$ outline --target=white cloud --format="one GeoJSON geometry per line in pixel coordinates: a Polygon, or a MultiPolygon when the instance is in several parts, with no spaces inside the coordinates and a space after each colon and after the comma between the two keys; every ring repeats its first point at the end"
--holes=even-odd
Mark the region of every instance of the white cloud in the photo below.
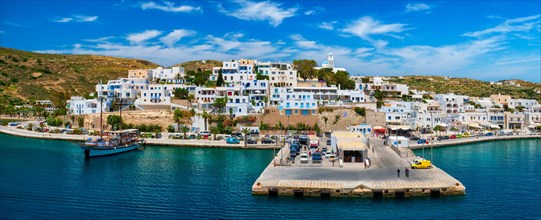
{"type": "Polygon", "coordinates": [[[110,40],[111,39],[116,38],[113,36],[109,36],[107,37],[103,37],[92,39],[84,39],[81,41],[92,42],[106,42],[110,40]]]}
{"type": "Polygon", "coordinates": [[[368,41],[378,47],[382,47],[387,45],[388,43],[387,41],[379,40],[375,40],[371,37],[374,35],[384,35],[394,37],[396,38],[401,37],[394,34],[395,33],[400,33],[406,30],[406,24],[395,23],[393,24],[384,24],[379,21],[372,18],[368,16],[364,16],[351,23],[340,31],[351,34],[359,37],[364,40],[368,41]]]}
{"type": "Polygon", "coordinates": [[[255,21],[268,21],[271,25],[276,27],[282,23],[283,19],[295,16],[295,14],[298,9],[296,8],[279,8],[283,4],[278,3],[274,3],[269,1],[257,2],[253,2],[246,0],[237,0],[236,2],[241,7],[233,11],[225,10],[220,4],[219,6],[222,13],[226,15],[235,17],[242,20],[255,21]]]}
{"type": "MultiPolygon", "coordinates": [[[[497,36],[484,39],[475,39],[460,43],[444,45],[413,45],[397,47],[384,46],[362,47],[353,48],[335,45],[326,45],[313,39],[308,39],[299,34],[294,34],[289,36],[290,41],[277,40],[276,42],[252,39],[239,32],[231,32],[220,36],[208,35],[198,40],[186,42],[178,41],[169,45],[163,42],[162,38],[155,38],[162,32],[153,30],[148,30],[144,32],[130,35],[135,37],[129,42],[109,42],[110,37],[87,40],[83,43],[70,45],[68,49],[39,51],[39,52],[85,54],[96,54],[144,59],[166,66],[186,61],[214,59],[221,60],[237,59],[241,58],[289,62],[295,59],[313,59],[319,62],[326,60],[328,52],[334,53],[336,67],[345,67],[352,75],[402,75],[406,74],[427,75],[441,75],[459,77],[468,77],[480,79],[504,79],[518,76],[523,79],[532,80],[538,80],[538,74],[541,70],[540,54],[536,50],[537,46],[527,54],[519,51],[505,50],[507,45],[505,36],[497,36]]],[[[386,41],[374,40],[375,45],[385,44],[386,41]]],[[[176,31],[172,29],[167,36],[176,31]]]]}
{"type": "Polygon", "coordinates": [[[7,21],[2,21],[2,24],[5,24],[11,26],[22,28],[24,28],[24,26],[13,22],[7,21]]]}
{"type": "Polygon", "coordinates": [[[315,15],[316,13],[316,11],[314,10],[307,10],[309,11],[305,11],[304,14],[305,15],[315,15]]]}
{"type": "Polygon", "coordinates": [[[334,30],[335,27],[333,26],[338,22],[336,21],[333,21],[329,22],[323,22],[318,24],[317,27],[322,28],[320,29],[330,30],[334,30]]]}
{"type": "Polygon", "coordinates": [[[177,42],[184,37],[191,36],[195,35],[196,33],[195,31],[182,29],[176,29],[178,30],[173,30],[172,32],[165,36],[161,38],[160,39],[161,42],[170,47],[174,45],[177,42]]]}
{"type": "Polygon", "coordinates": [[[474,37],[481,37],[486,35],[495,34],[503,34],[513,32],[527,32],[537,29],[541,23],[540,18],[541,14],[526,17],[511,19],[507,19],[502,23],[495,27],[494,27],[479,31],[465,33],[463,36],[474,37]]]}
{"type": "Polygon", "coordinates": [[[160,35],[163,32],[156,30],[147,30],[140,33],[129,34],[126,39],[132,43],[138,44],[150,39],[154,38],[160,35]]]}
{"type": "Polygon", "coordinates": [[[295,43],[298,47],[306,49],[316,49],[321,47],[317,45],[316,41],[311,41],[307,40],[299,34],[293,34],[295,35],[291,35],[290,37],[295,43]]]}
{"type": "Polygon", "coordinates": [[[163,1],[163,5],[154,2],[150,2],[142,3],[140,6],[142,10],[153,9],[160,10],[168,12],[187,12],[202,11],[201,7],[188,6],[188,5],[177,6],[172,2],[167,1],[163,1]]]}
{"type": "Polygon", "coordinates": [[[99,16],[91,16],[77,15],[73,15],[69,17],[59,17],[55,19],[53,19],[53,22],[63,23],[74,22],[93,22],[97,21],[98,17],[99,16]]]}
{"type": "Polygon", "coordinates": [[[98,16],[86,16],[74,15],[74,16],[76,20],[76,21],[81,22],[92,22],[97,20],[98,18],[98,16]]]}
{"type": "Polygon", "coordinates": [[[54,22],[65,23],[73,21],[75,19],[68,17],[64,17],[66,18],[59,18],[54,20],[54,22]]]}
{"type": "Polygon", "coordinates": [[[413,3],[408,3],[406,6],[406,12],[418,11],[422,11],[431,9],[432,8],[428,5],[424,3],[417,3],[411,4],[413,3]]]}

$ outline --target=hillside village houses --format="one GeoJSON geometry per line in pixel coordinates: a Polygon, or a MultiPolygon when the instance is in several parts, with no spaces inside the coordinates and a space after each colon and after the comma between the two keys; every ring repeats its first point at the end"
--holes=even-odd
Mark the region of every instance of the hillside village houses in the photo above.
{"type": "MultiPolygon", "coordinates": [[[[98,113],[102,111],[112,111],[115,104],[125,108],[131,106],[139,110],[162,108],[166,109],[185,108],[200,111],[205,110],[213,114],[218,112],[212,105],[217,98],[227,97],[227,103],[222,113],[237,117],[241,116],[265,114],[267,108],[275,108],[280,115],[312,116],[318,114],[318,106],[333,106],[342,108],[365,107],[370,111],[383,113],[385,125],[392,131],[392,127],[403,130],[416,131],[438,127],[450,131],[509,129],[526,129],[541,125],[541,106],[536,100],[514,99],[507,95],[494,94],[489,97],[472,97],[454,94],[433,94],[428,92],[412,90],[406,85],[392,82],[386,77],[366,77],[352,76],[351,79],[355,81],[355,89],[346,90],[334,85],[328,86],[323,82],[298,80],[297,71],[292,63],[240,59],[224,61],[222,66],[213,67],[209,80],[216,81],[221,70],[225,85],[220,87],[210,88],[189,84],[184,81],[185,74],[184,68],[179,67],[133,70],[128,71],[128,78],[111,79],[106,83],[96,85],[96,93],[99,98],[87,99],[76,96],[67,101],[68,114],[74,115],[98,113]],[[174,101],[174,91],[179,88],[186,89],[195,96],[190,106],[184,106],[174,101]],[[378,100],[373,96],[377,90],[384,94],[383,100],[378,100]],[[268,76],[268,80],[256,80],[257,74],[268,76]],[[382,102],[381,108],[376,108],[376,102],[382,102]],[[405,102],[400,98],[409,97],[405,102]]],[[[374,130],[375,125],[365,124],[351,125],[348,130],[364,133],[369,133],[374,130]]],[[[342,68],[336,68],[333,55],[329,54],[322,66],[314,69],[332,68],[334,72],[346,70],[342,68]]]]}

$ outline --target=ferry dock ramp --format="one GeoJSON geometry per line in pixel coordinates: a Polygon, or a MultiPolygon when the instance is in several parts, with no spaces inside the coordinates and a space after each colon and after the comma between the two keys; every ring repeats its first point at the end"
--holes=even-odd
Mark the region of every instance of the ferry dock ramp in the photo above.
{"type": "Polygon", "coordinates": [[[276,196],[280,195],[300,197],[304,196],[327,197],[395,197],[400,198],[418,196],[430,196],[434,197],[450,195],[465,195],[465,187],[462,183],[434,165],[429,169],[411,169],[410,163],[415,157],[411,151],[406,149],[406,155],[400,156],[401,152],[396,148],[383,145],[383,140],[379,138],[369,138],[359,133],[347,132],[334,132],[331,137],[320,138],[320,151],[328,138],[332,140],[327,150],[335,153],[337,157],[334,163],[328,158],[323,157],[322,163],[316,163],[310,158],[308,163],[301,163],[298,155],[294,160],[285,159],[285,155],[290,155],[289,145],[285,144],[276,155],[252,186],[252,193],[256,195],[263,195],[276,196]],[[409,174],[409,178],[404,174],[407,167],[409,174]]]}

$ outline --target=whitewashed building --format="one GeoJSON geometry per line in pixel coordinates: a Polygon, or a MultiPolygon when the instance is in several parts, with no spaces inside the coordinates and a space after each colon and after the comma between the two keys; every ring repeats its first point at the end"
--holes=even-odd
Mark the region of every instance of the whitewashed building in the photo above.
{"type": "Polygon", "coordinates": [[[317,114],[317,101],[312,93],[304,92],[295,92],[290,88],[271,88],[271,103],[278,106],[278,109],[282,115],[313,115],[317,114]]]}
{"type": "Polygon", "coordinates": [[[536,100],[530,99],[509,99],[508,103],[508,107],[510,108],[517,109],[518,106],[522,106],[524,110],[528,110],[535,106],[539,106],[539,104],[536,100]]]}
{"type": "Polygon", "coordinates": [[[469,101],[469,100],[468,96],[459,95],[451,94],[438,94],[434,95],[434,101],[438,102],[441,106],[443,111],[443,113],[450,114],[456,114],[460,113],[465,112],[464,107],[464,103],[469,101]]]}
{"type": "Polygon", "coordinates": [[[267,80],[249,80],[245,81],[242,81],[241,84],[242,95],[250,97],[249,98],[252,106],[256,112],[262,112],[263,109],[266,105],[265,101],[269,101],[264,97],[268,97],[269,93],[269,81],[267,80]]]}
{"type": "Polygon", "coordinates": [[[272,62],[257,62],[258,72],[263,75],[269,77],[269,82],[271,87],[293,87],[297,86],[297,72],[290,63],[272,62]]]}
{"type": "Polygon", "coordinates": [[[255,63],[258,61],[243,59],[238,59],[240,60],[223,61],[222,67],[213,67],[213,76],[211,79],[217,79],[219,74],[220,69],[221,69],[224,82],[234,85],[239,85],[241,81],[246,80],[256,80],[255,69],[255,63]]]}
{"type": "Polygon", "coordinates": [[[100,102],[96,99],[86,99],[82,97],[78,96],[72,96],[70,100],[67,101],[67,106],[68,114],[71,115],[81,115],[86,114],[99,113],[100,102]]]}
{"type": "Polygon", "coordinates": [[[179,67],[173,67],[170,69],[165,69],[162,67],[158,67],[158,68],[149,70],[152,77],[151,78],[153,82],[158,82],[177,83],[181,83],[183,82],[182,78],[185,76],[184,69],[185,68],[179,67]]]}

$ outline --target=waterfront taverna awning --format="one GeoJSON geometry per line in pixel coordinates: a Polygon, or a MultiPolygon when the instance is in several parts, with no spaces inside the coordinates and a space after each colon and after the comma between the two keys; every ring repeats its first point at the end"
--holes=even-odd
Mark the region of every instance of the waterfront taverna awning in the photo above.
{"type": "Polygon", "coordinates": [[[448,125],[443,123],[438,123],[436,126],[444,127],[448,127],[448,125]]]}
{"type": "Polygon", "coordinates": [[[385,128],[381,126],[375,126],[371,128],[374,130],[385,130],[385,128]]]}
{"type": "Polygon", "coordinates": [[[469,123],[468,126],[472,128],[480,129],[482,127],[477,123],[469,123]]]}
{"type": "Polygon", "coordinates": [[[540,124],[535,123],[531,124],[527,127],[533,129],[534,129],[538,126],[541,126],[541,124],[540,124]]]}
{"type": "Polygon", "coordinates": [[[398,125],[394,126],[389,126],[390,129],[394,131],[397,130],[401,130],[405,131],[412,130],[412,128],[408,125],[398,125]]]}

